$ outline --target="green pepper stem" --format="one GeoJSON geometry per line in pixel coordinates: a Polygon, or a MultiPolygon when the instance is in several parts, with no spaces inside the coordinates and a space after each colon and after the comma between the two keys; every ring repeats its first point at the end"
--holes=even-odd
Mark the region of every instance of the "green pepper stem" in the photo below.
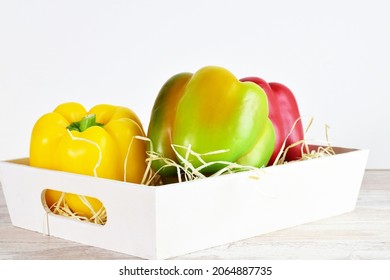
{"type": "Polygon", "coordinates": [[[96,125],[96,115],[94,114],[91,114],[84,116],[82,120],[81,119],[79,128],[80,132],[82,132],[86,130],[88,128],[92,126],[96,125]]]}
{"type": "Polygon", "coordinates": [[[103,126],[103,124],[99,123],[96,122],[96,115],[94,114],[90,114],[85,116],[79,121],[78,122],[74,122],[67,127],[70,131],[75,130],[81,132],[82,132],[89,128],[89,127],[96,126],[103,126]]]}

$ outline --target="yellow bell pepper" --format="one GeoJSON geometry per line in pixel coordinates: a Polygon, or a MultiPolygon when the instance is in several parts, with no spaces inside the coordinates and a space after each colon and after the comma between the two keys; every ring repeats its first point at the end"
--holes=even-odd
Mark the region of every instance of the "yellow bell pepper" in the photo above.
{"type": "MultiPolygon", "coordinates": [[[[123,107],[103,104],[94,106],[89,112],[80,104],[72,102],[59,105],[53,112],[43,115],[35,124],[31,134],[30,151],[30,166],[70,172],[98,177],[137,183],[141,183],[146,167],[146,143],[133,137],[146,135],[137,116],[131,109],[123,107]]],[[[64,198],[69,207],[78,214],[89,218],[101,208],[102,204],[98,199],[86,197],[93,210],[80,200],[79,195],[67,193],[64,198]]],[[[49,208],[59,199],[61,192],[52,190],[47,190],[45,195],[47,204],[49,208]]],[[[80,190],[80,195],[84,191],[80,190]]]]}

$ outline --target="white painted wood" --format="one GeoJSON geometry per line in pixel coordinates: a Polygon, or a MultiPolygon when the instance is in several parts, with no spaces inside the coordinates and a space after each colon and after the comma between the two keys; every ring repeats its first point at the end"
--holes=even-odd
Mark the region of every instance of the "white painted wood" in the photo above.
{"type": "MultiPolygon", "coordinates": [[[[390,259],[390,170],[366,170],[356,209],[352,212],[331,218],[271,233],[178,257],[174,259],[328,259],[390,259]]],[[[12,226],[3,194],[0,190],[0,259],[136,259],[131,256],[80,244],[44,235],[12,226]]]]}

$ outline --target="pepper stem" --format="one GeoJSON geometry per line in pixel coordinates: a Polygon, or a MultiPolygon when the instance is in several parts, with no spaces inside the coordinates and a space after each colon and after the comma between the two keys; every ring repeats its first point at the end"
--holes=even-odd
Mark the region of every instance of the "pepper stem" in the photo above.
{"type": "Polygon", "coordinates": [[[91,114],[84,116],[82,120],[81,119],[79,128],[80,132],[82,132],[86,130],[88,128],[95,125],[96,123],[96,115],[94,114],[91,114]]]}
{"type": "Polygon", "coordinates": [[[94,114],[91,114],[84,116],[80,121],[71,123],[67,128],[71,131],[73,130],[77,131],[82,132],[89,128],[89,127],[96,126],[103,126],[103,124],[99,123],[96,122],[96,115],[94,114]]]}

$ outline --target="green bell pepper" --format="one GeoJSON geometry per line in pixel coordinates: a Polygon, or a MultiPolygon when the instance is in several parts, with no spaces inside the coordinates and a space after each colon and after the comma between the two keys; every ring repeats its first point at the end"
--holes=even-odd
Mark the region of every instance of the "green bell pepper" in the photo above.
{"type": "MultiPolygon", "coordinates": [[[[169,79],[162,87],[156,99],[152,110],[148,133],[148,137],[152,142],[154,151],[170,159],[180,163],[177,154],[183,158],[187,157],[194,167],[199,167],[202,163],[197,157],[188,153],[187,148],[202,155],[203,162],[219,162],[201,170],[205,173],[213,173],[230,163],[259,167],[266,166],[274,150],[275,142],[275,133],[273,125],[268,116],[269,112],[267,97],[262,87],[250,82],[241,82],[230,72],[224,68],[213,66],[207,66],[194,73],[180,73],[169,79]],[[176,147],[176,153],[172,150],[172,145],[176,147]]],[[[154,161],[152,167],[164,176],[173,175],[176,171],[172,168],[163,168],[163,161],[154,161]]]]}

